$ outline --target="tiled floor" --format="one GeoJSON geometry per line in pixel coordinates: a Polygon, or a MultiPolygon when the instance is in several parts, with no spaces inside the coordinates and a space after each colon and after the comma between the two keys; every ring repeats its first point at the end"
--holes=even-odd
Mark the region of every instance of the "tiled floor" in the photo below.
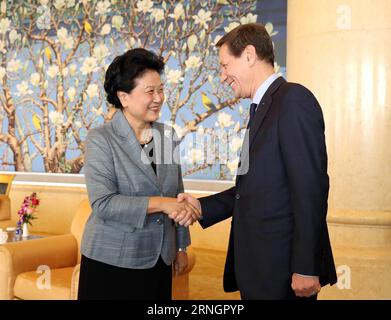
{"type": "Polygon", "coordinates": [[[219,251],[196,248],[193,248],[196,255],[196,262],[194,268],[190,273],[189,282],[189,299],[194,300],[236,300],[240,299],[239,292],[229,293],[225,293],[223,289],[223,275],[225,260],[225,252],[219,251]]]}

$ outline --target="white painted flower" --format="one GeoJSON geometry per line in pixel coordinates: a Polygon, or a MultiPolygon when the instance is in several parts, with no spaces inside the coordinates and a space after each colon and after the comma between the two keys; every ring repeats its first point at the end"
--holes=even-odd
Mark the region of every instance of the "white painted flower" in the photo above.
{"type": "Polygon", "coordinates": [[[89,84],[89,86],[88,86],[86,91],[90,99],[94,98],[94,97],[98,96],[98,85],[96,84],[89,84]]]}
{"type": "Polygon", "coordinates": [[[208,83],[209,81],[212,85],[214,81],[214,79],[213,75],[208,75],[208,83]]]}
{"type": "Polygon", "coordinates": [[[257,15],[251,14],[253,13],[248,13],[246,17],[242,17],[240,20],[241,25],[242,24],[255,23],[257,22],[257,15]]]}
{"type": "Polygon", "coordinates": [[[231,139],[230,140],[230,146],[231,150],[235,153],[241,148],[242,144],[242,139],[240,138],[241,137],[235,136],[231,139]]]}
{"type": "Polygon", "coordinates": [[[118,30],[118,31],[122,28],[124,20],[122,16],[116,15],[114,17],[113,15],[112,22],[112,26],[118,30]]]}
{"type": "Polygon", "coordinates": [[[62,45],[63,41],[64,43],[68,37],[68,30],[66,28],[62,27],[57,31],[58,42],[59,41],[62,45]]]}
{"type": "Polygon", "coordinates": [[[232,115],[225,112],[219,112],[217,116],[217,121],[218,125],[222,128],[227,128],[234,124],[234,121],[232,121],[232,115]]]}
{"type": "Polygon", "coordinates": [[[88,57],[84,60],[83,65],[80,70],[84,75],[88,74],[92,72],[94,72],[98,69],[97,62],[96,58],[94,57],[88,57]]]}
{"type": "Polygon", "coordinates": [[[59,67],[56,65],[51,65],[47,70],[47,74],[50,78],[54,78],[57,77],[57,76],[59,72],[59,67]]]}
{"type": "Polygon", "coordinates": [[[12,44],[16,41],[21,39],[21,35],[20,34],[19,35],[17,31],[13,29],[9,34],[10,45],[11,44],[12,44]]]}
{"type": "Polygon", "coordinates": [[[82,126],[82,122],[80,121],[75,121],[74,124],[76,128],[81,128],[82,126]]]}
{"type": "Polygon", "coordinates": [[[106,0],[104,1],[99,1],[96,5],[95,11],[95,15],[104,15],[108,14],[111,10],[110,7],[111,5],[110,1],[106,0]]]}
{"type": "Polygon", "coordinates": [[[58,10],[62,10],[65,6],[65,0],[55,0],[53,4],[54,7],[58,10]]]}
{"type": "Polygon", "coordinates": [[[154,18],[156,23],[157,23],[163,20],[165,16],[164,15],[164,10],[162,9],[153,9],[151,15],[152,13],[153,18],[154,18]]]}
{"type": "Polygon", "coordinates": [[[103,110],[100,106],[100,108],[96,109],[98,108],[92,108],[92,110],[95,114],[99,116],[103,114],[103,110]]]}
{"type": "Polygon", "coordinates": [[[136,5],[137,7],[137,11],[140,12],[146,13],[150,12],[152,7],[153,7],[153,1],[149,0],[139,0],[136,5]]]}
{"type": "Polygon", "coordinates": [[[61,125],[64,121],[64,115],[62,113],[55,111],[50,111],[49,114],[49,118],[51,123],[55,125],[61,125]]]}
{"type": "Polygon", "coordinates": [[[213,45],[216,46],[218,42],[222,37],[222,35],[218,35],[214,38],[213,45]]]}
{"type": "Polygon", "coordinates": [[[103,36],[108,35],[111,31],[111,25],[108,23],[107,23],[103,25],[100,33],[103,36]]]}
{"type": "Polygon", "coordinates": [[[67,8],[71,8],[71,7],[75,6],[75,0],[67,0],[66,2],[66,6],[67,8]]]}
{"type": "Polygon", "coordinates": [[[227,162],[227,167],[229,170],[231,174],[235,176],[236,174],[239,162],[239,158],[237,158],[235,159],[227,162]]]}
{"type": "Polygon", "coordinates": [[[197,128],[197,135],[198,135],[202,136],[205,132],[205,128],[201,125],[200,124],[197,128]]]}
{"type": "Polygon", "coordinates": [[[203,163],[204,159],[204,154],[203,150],[193,148],[189,150],[189,153],[188,158],[190,163],[195,164],[195,163],[199,164],[203,163]]]}
{"type": "Polygon", "coordinates": [[[234,131],[237,132],[239,132],[240,128],[240,124],[241,123],[237,122],[234,127],[234,131]]]}
{"type": "Polygon", "coordinates": [[[178,138],[179,139],[186,135],[188,131],[185,126],[183,129],[180,125],[179,125],[175,123],[171,126],[173,127],[178,138]]]}
{"type": "Polygon", "coordinates": [[[21,61],[18,59],[12,59],[8,62],[7,67],[7,71],[10,72],[17,72],[23,67],[21,61]]]}
{"type": "Polygon", "coordinates": [[[170,17],[175,19],[176,20],[180,19],[185,17],[185,14],[184,9],[182,3],[178,3],[175,8],[173,14],[168,15],[170,16],[170,17]]]}
{"type": "Polygon", "coordinates": [[[107,48],[105,44],[101,43],[93,49],[93,55],[97,60],[98,62],[102,62],[110,53],[108,48],[107,48]]]}
{"type": "Polygon", "coordinates": [[[266,23],[265,28],[268,33],[270,36],[271,37],[279,33],[277,32],[279,31],[274,31],[274,27],[272,23],[271,22],[267,22],[269,23],[266,23]]]}
{"type": "Polygon", "coordinates": [[[274,69],[275,73],[280,74],[278,75],[282,75],[281,70],[281,66],[276,62],[274,62],[274,69]]]}
{"type": "Polygon", "coordinates": [[[235,28],[240,25],[238,22],[231,22],[228,26],[224,28],[225,32],[227,33],[234,29],[235,28]]]}
{"type": "Polygon", "coordinates": [[[196,24],[200,24],[202,26],[206,29],[208,28],[208,26],[207,22],[211,20],[211,12],[209,11],[205,11],[204,9],[200,9],[197,15],[193,15],[193,19],[194,19],[196,24]]]}
{"type": "Polygon", "coordinates": [[[6,13],[7,8],[7,4],[6,0],[3,0],[1,3],[0,10],[1,8],[1,13],[4,14],[6,13]]]}
{"type": "Polygon", "coordinates": [[[180,82],[181,82],[185,79],[182,77],[182,73],[181,70],[169,70],[168,74],[167,75],[167,81],[168,83],[177,84],[180,82]]]}
{"type": "Polygon", "coordinates": [[[243,107],[241,104],[239,107],[239,114],[242,115],[244,111],[243,107]]]}
{"type": "Polygon", "coordinates": [[[62,72],[62,76],[65,77],[68,75],[69,71],[68,67],[64,67],[66,68],[63,68],[62,72]]]}
{"type": "Polygon", "coordinates": [[[9,28],[11,24],[11,21],[7,18],[2,18],[0,21],[0,34],[1,34],[5,35],[9,28]]]}
{"type": "Polygon", "coordinates": [[[2,67],[0,67],[0,82],[2,82],[4,78],[4,77],[6,74],[6,69],[2,67]]]}
{"type": "Polygon", "coordinates": [[[67,90],[67,94],[70,102],[73,102],[76,94],[76,90],[73,86],[71,87],[67,90]]]}
{"type": "Polygon", "coordinates": [[[76,73],[77,69],[77,65],[76,64],[72,64],[69,66],[69,70],[70,76],[74,76],[76,73]]]}
{"type": "Polygon", "coordinates": [[[39,73],[33,73],[30,77],[30,83],[34,86],[36,87],[39,86],[41,80],[40,75],[39,73]]]}
{"type": "Polygon", "coordinates": [[[22,82],[16,85],[17,92],[16,93],[17,96],[22,96],[30,94],[34,93],[33,92],[29,87],[27,81],[22,81],[22,82]]]}
{"type": "Polygon", "coordinates": [[[201,64],[201,60],[200,57],[194,56],[190,56],[185,62],[186,67],[189,69],[194,68],[194,69],[198,68],[201,64]]]}
{"type": "Polygon", "coordinates": [[[40,15],[37,20],[37,28],[41,30],[47,30],[51,29],[51,15],[50,8],[45,5],[44,7],[44,5],[37,8],[37,13],[40,14],[40,15]]]}
{"type": "Polygon", "coordinates": [[[58,39],[60,43],[64,48],[65,49],[69,49],[73,48],[74,42],[73,38],[70,36],[68,36],[68,31],[66,28],[62,27],[58,30],[57,35],[58,39]]]}
{"type": "Polygon", "coordinates": [[[190,53],[191,52],[195,49],[194,48],[198,41],[197,36],[195,34],[191,35],[188,39],[187,44],[189,48],[190,53]]]}

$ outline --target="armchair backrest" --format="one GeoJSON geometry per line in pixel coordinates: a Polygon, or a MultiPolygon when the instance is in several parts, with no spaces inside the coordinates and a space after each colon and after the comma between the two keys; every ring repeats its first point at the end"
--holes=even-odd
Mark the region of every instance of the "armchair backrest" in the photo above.
{"type": "Polygon", "coordinates": [[[81,241],[84,230],[85,225],[90,215],[92,210],[90,206],[89,201],[90,200],[86,199],[82,201],[81,201],[72,221],[71,228],[71,233],[73,234],[77,241],[78,245],[78,263],[80,263],[81,256],[80,255],[80,249],[81,241]]]}
{"type": "Polygon", "coordinates": [[[8,195],[0,195],[0,221],[4,220],[8,220],[11,219],[10,204],[10,199],[8,195]]]}

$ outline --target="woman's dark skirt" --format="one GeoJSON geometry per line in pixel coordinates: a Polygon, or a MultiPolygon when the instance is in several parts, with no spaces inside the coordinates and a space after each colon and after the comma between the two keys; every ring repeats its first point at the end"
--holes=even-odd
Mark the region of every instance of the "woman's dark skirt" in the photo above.
{"type": "Polygon", "coordinates": [[[78,300],[171,300],[172,286],[172,266],[167,266],[160,256],[155,266],[149,269],[133,269],[117,267],[88,258],[82,255],[81,262],[78,295],[78,300]]]}

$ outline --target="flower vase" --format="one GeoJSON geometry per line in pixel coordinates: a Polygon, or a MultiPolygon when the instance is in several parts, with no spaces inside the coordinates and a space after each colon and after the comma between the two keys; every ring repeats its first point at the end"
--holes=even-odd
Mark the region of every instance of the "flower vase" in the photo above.
{"type": "Polygon", "coordinates": [[[29,236],[28,223],[23,223],[23,226],[22,237],[24,237],[24,238],[29,236]]]}

